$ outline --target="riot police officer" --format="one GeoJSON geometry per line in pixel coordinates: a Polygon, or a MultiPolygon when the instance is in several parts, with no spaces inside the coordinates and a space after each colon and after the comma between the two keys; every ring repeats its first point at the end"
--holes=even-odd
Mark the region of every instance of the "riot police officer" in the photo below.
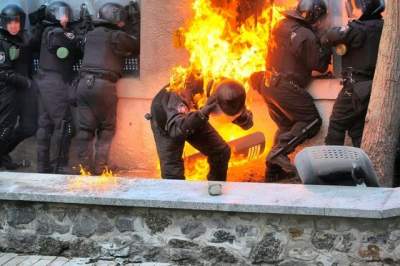
{"type": "Polygon", "coordinates": [[[360,147],[363,131],[365,118],[367,111],[375,68],[377,60],[379,45],[384,22],[381,14],[385,8],[385,4],[384,0],[361,0],[362,15],[358,20],[352,21],[345,26],[341,27],[335,27],[329,30],[322,36],[321,41],[325,45],[330,46],[336,46],[338,51],[342,54],[343,87],[335,103],[331,117],[327,136],[325,141],[327,145],[344,145],[345,135],[347,130],[355,147],[360,147]]]}
{"type": "Polygon", "coordinates": [[[8,154],[16,145],[24,139],[34,134],[36,129],[36,96],[34,90],[30,85],[32,84],[28,78],[30,70],[31,60],[30,54],[27,48],[27,39],[23,31],[26,14],[20,6],[13,4],[9,4],[2,9],[0,16],[1,21],[0,38],[0,99],[0,150],[1,166],[10,169],[15,169],[17,166],[11,159],[8,154]],[[15,127],[19,116],[18,128],[15,127]]]}
{"type": "Polygon", "coordinates": [[[305,89],[311,79],[313,70],[323,72],[327,70],[331,55],[329,50],[322,48],[312,26],[320,22],[327,12],[327,8],[324,0],[300,0],[296,9],[284,13],[285,17],[272,31],[272,39],[278,45],[270,45],[269,48],[266,69],[266,73],[256,73],[251,78],[251,84],[261,93],[267,104],[271,117],[278,127],[273,147],[266,159],[267,170],[266,177],[269,181],[281,177],[283,171],[287,173],[294,173],[295,169],[287,156],[301,143],[317,134],[321,125],[321,119],[312,97],[305,89]]]}
{"type": "Polygon", "coordinates": [[[186,79],[184,87],[177,90],[172,89],[168,86],[164,87],[155,97],[152,102],[151,109],[151,126],[155,141],[160,162],[162,179],[184,179],[184,165],[182,157],[184,146],[186,141],[202,153],[208,157],[208,162],[210,169],[207,178],[213,181],[225,181],[231,152],[228,145],[211,125],[208,121],[210,113],[222,112],[232,117],[232,121],[244,129],[249,129],[253,126],[252,113],[245,108],[245,101],[246,95],[243,86],[238,82],[231,80],[225,80],[216,85],[215,93],[209,98],[206,105],[199,109],[195,100],[197,95],[204,95],[203,84],[202,79],[196,79],[193,75],[189,75],[186,79]]]}
{"type": "Polygon", "coordinates": [[[69,172],[68,165],[68,157],[73,127],[70,106],[70,92],[71,81],[76,77],[72,67],[77,63],[80,56],[80,52],[81,40],[75,31],[70,28],[72,16],[72,11],[70,7],[67,3],[60,1],[56,1],[47,6],[45,10],[45,17],[41,24],[43,29],[41,36],[41,42],[39,64],[39,70],[35,78],[39,88],[39,122],[37,134],[38,155],[38,160],[37,164],[38,172],[45,173],[53,171],[58,173],[65,172],[69,172]],[[56,166],[52,167],[50,160],[51,137],[54,132],[56,136],[57,150],[56,166]]]}
{"type": "Polygon", "coordinates": [[[128,19],[128,13],[124,7],[115,3],[106,3],[99,10],[99,20],[94,21],[94,29],[87,34],[84,51],[84,55],[80,71],[81,78],[77,90],[77,96],[79,128],[78,139],[79,143],[78,152],[78,156],[81,164],[96,174],[100,174],[104,170],[107,165],[110,146],[115,133],[117,100],[116,89],[116,83],[121,77],[126,58],[138,53],[139,42],[137,38],[121,31],[128,19]],[[94,151],[95,158],[93,163],[91,148],[96,137],[95,153],[94,151]]]}
{"type": "MultiPolygon", "coordinates": [[[[13,63],[15,71],[25,77],[31,80],[32,68],[32,47],[34,41],[24,29],[26,15],[23,9],[19,5],[11,4],[4,7],[0,14],[3,31],[2,30],[3,36],[12,42],[13,63]]],[[[17,126],[7,141],[7,145],[2,146],[1,157],[2,158],[1,162],[2,166],[9,170],[17,168],[19,164],[13,162],[8,154],[20,143],[25,139],[32,136],[36,133],[37,125],[37,89],[34,82],[28,82],[32,85],[28,87],[19,87],[16,91],[16,100],[18,120],[17,126]]]]}

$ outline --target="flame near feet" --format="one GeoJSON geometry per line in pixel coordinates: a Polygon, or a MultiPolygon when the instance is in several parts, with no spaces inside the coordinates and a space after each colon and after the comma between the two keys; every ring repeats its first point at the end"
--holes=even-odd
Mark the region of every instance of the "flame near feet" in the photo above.
{"type": "Polygon", "coordinates": [[[94,176],[86,169],[81,165],[79,165],[80,169],[80,176],[71,177],[69,180],[68,189],[70,191],[78,191],[99,192],[103,192],[111,190],[119,186],[118,179],[114,173],[106,166],[100,176],[94,176]]]}

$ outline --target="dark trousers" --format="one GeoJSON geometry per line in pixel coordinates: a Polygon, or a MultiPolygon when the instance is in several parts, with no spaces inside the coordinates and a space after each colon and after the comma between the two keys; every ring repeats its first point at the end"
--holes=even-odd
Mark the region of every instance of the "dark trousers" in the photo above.
{"type": "Polygon", "coordinates": [[[17,126],[14,130],[14,132],[8,141],[8,144],[5,149],[3,155],[7,154],[13,151],[21,142],[30,137],[35,135],[38,125],[38,89],[36,83],[32,81],[31,87],[27,88],[19,88],[16,93],[17,111],[18,118],[18,122],[17,126]]]}
{"type": "MultiPolygon", "coordinates": [[[[298,146],[301,142],[316,135],[318,132],[322,123],[319,113],[314,103],[312,96],[304,89],[285,81],[281,81],[278,86],[267,88],[263,94],[265,100],[267,104],[270,116],[278,127],[278,131],[276,133],[274,143],[274,147],[282,147],[295,137],[301,137],[303,141],[297,142],[298,146]],[[305,135],[302,134],[303,129],[318,118],[321,121],[305,135]]],[[[290,153],[297,147],[294,146],[286,152],[290,153]]]]}
{"type": "Polygon", "coordinates": [[[18,114],[18,110],[16,98],[16,89],[9,86],[4,83],[0,82],[0,155],[4,155],[7,154],[7,148],[10,142],[10,138],[12,137],[14,128],[17,122],[18,114]]]}
{"type": "MultiPolygon", "coordinates": [[[[357,96],[353,89],[353,86],[345,85],[339,94],[335,102],[331,116],[327,136],[324,142],[328,145],[344,145],[346,132],[348,132],[352,140],[353,146],[360,147],[364,128],[364,124],[368,106],[369,96],[365,100],[361,101],[357,96]]],[[[370,88],[364,88],[367,90],[370,88]]]]}
{"type": "Polygon", "coordinates": [[[194,134],[186,138],[172,138],[168,136],[166,132],[162,130],[152,121],[152,129],[155,141],[160,162],[162,179],[185,179],[184,174],[184,163],[182,158],[185,141],[189,142],[194,147],[207,157],[210,168],[207,178],[211,181],[225,181],[227,174],[228,164],[230,157],[230,148],[214,128],[208,123],[200,130],[194,134]]]}
{"type": "Polygon", "coordinates": [[[85,168],[93,170],[98,174],[107,166],[108,160],[108,156],[112,140],[115,133],[116,119],[117,99],[115,83],[89,74],[81,78],[77,91],[78,113],[78,124],[79,128],[78,139],[79,143],[78,152],[79,159],[85,168]],[[93,151],[93,142],[96,138],[95,151],[93,151]],[[93,154],[95,158],[93,162],[93,154]]]}
{"type": "Polygon", "coordinates": [[[56,134],[56,142],[57,150],[62,150],[60,165],[63,167],[68,165],[70,142],[71,144],[71,135],[63,136],[63,119],[67,124],[72,124],[72,119],[69,96],[70,84],[64,82],[61,74],[49,71],[39,71],[35,79],[39,89],[39,117],[37,135],[37,152],[38,160],[37,164],[38,168],[38,172],[46,173],[52,171],[50,161],[51,135],[56,134]]]}
{"type": "MultiPolygon", "coordinates": [[[[274,143],[270,153],[275,152],[281,148],[287,146],[290,141],[296,137],[299,137],[298,141],[286,149],[284,155],[288,155],[299,145],[307,139],[311,138],[317,134],[322,123],[319,113],[310,94],[304,89],[292,83],[281,80],[277,86],[263,89],[262,94],[267,104],[269,113],[271,118],[279,128],[275,134],[274,143]],[[320,121],[307,133],[305,134],[301,131],[316,119],[320,121]]],[[[277,176],[281,177],[283,173],[280,166],[270,163],[267,158],[266,163],[266,178],[272,180],[277,176]]]]}

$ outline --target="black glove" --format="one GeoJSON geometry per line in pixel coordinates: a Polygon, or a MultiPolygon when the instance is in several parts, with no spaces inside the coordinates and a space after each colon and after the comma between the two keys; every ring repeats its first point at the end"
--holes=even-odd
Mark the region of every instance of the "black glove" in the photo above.
{"type": "Polygon", "coordinates": [[[323,47],[328,48],[329,48],[336,45],[345,39],[346,35],[348,32],[348,28],[344,27],[339,27],[341,28],[333,28],[326,31],[320,38],[320,42],[323,47]]]}
{"type": "Polygon", "coordinates": [[[217,100],[215,96],[213,95],[209,97],[208,98],[206,103],[199,111],[202,115],[208,118],[211,113],[216,110],[217,106],[217,100]]]}
{"type": "Polygon", "coordinates": [[[243,129],[246,130],[250,129],[253,125],[253,115],[251,111],[247,110],[245,110],[242,114],[233,121],[231,122],[237,125],[243,129]]]}

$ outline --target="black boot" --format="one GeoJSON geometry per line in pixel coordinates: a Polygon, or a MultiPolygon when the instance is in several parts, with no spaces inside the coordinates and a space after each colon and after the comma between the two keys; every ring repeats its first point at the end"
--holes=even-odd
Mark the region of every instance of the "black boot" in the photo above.
{"type": "Polygon", "coordinates": [[[289,174],[295,173],[296,171],[295,167],[291,164],[290,160],[287,155],[283,153],[279,153],[279,150],[282,148],[278,146],[274,148],[269,152],[269,153],[266,160],[267,161],[267,165],[275,165],[279,166],[282,170],[289,174]]]}

